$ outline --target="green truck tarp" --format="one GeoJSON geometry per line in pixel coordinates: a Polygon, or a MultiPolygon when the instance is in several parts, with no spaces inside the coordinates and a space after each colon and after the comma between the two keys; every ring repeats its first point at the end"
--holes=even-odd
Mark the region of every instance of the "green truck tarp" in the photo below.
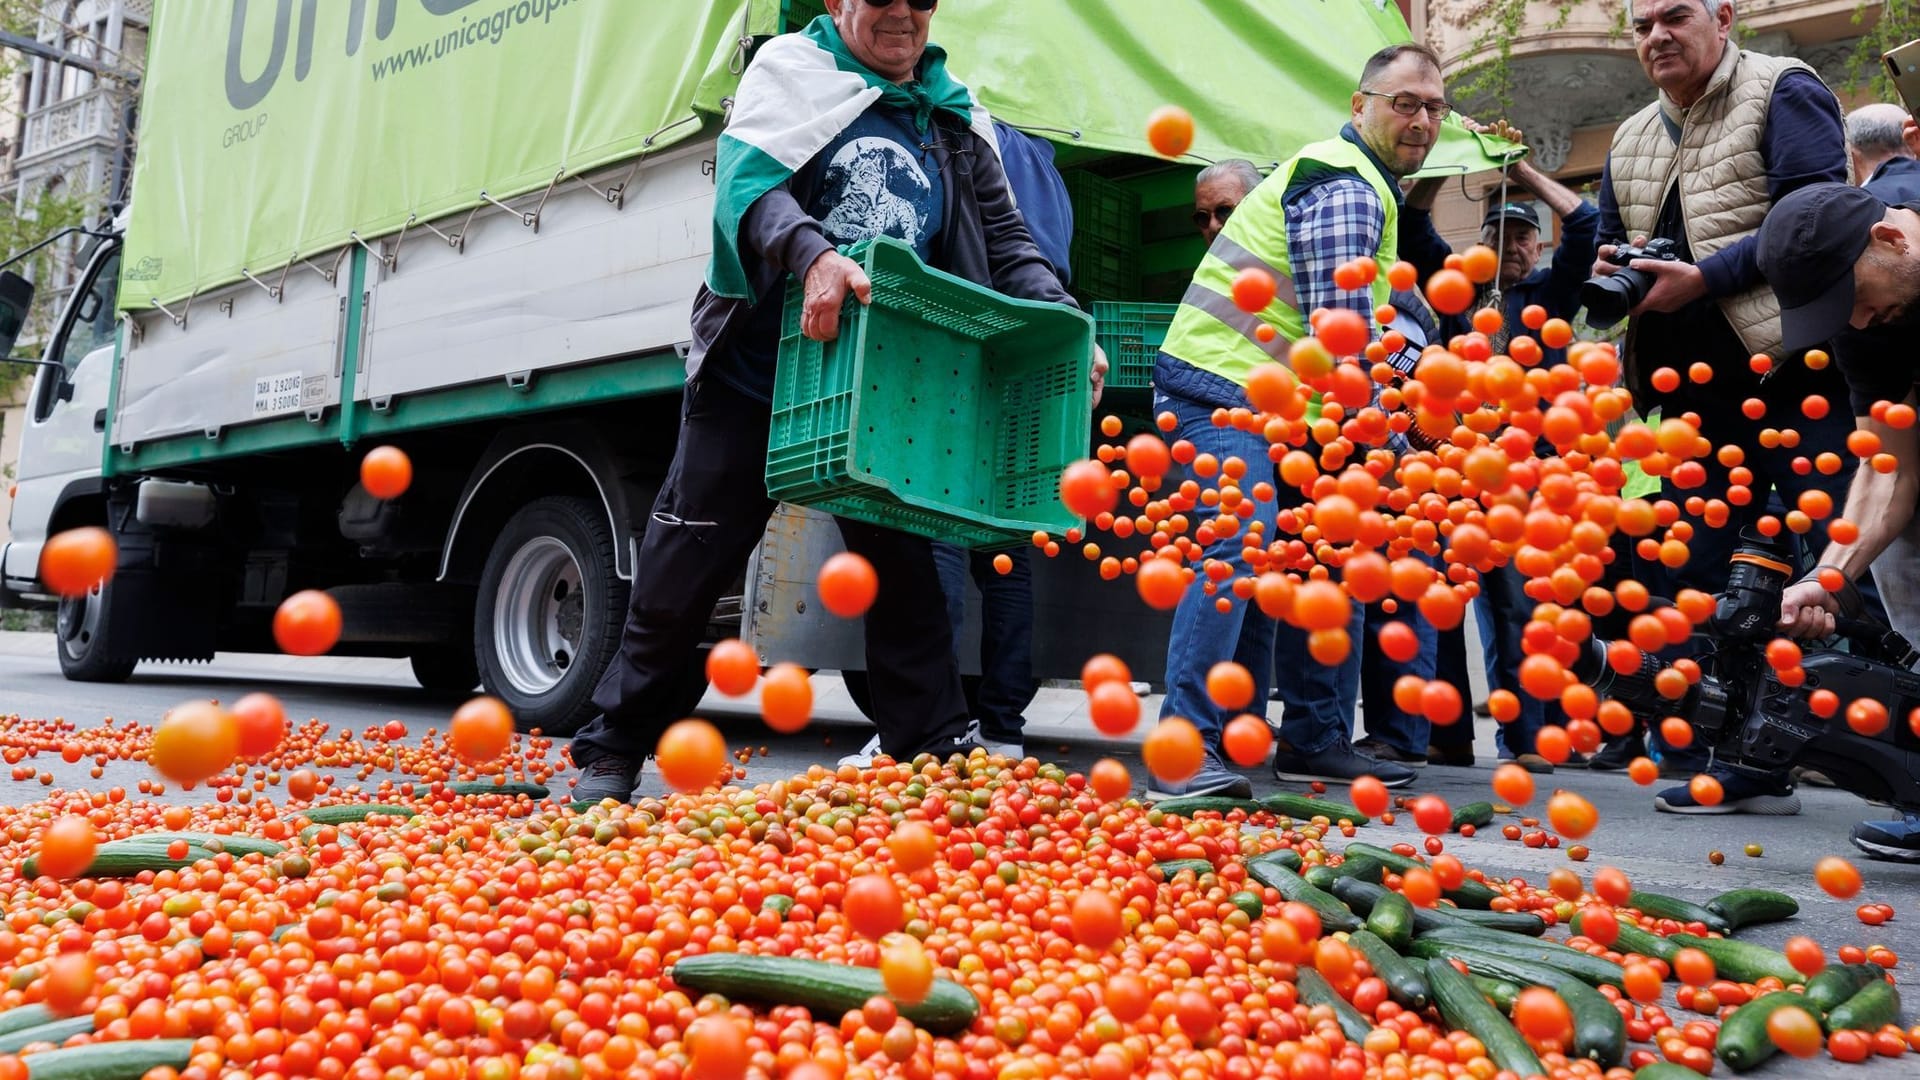
{"type": "MultiPolygon", "coordinates": [[[[481,205],[541,191],[554,181],[715,130],[744,59],[741,39],[776,28],[785,9],[777,0],[229,0],[155,5],[120,305],[146,309],[242,279],[243,269],[263,278],[292,261],[481,205]]],[[[954,70],[996,115],[1067,145],[1094,151],[1148,154],[1143,119],[1169,101],[1190,108],[1197,120],[1196,159],[1244,157],[1266,165],[1339,128],[1361,63],[1374,49],[1410,36],[1394,4],[1380,0],[953,0],[935,15],[932,37],[949,49],[954,70]]],[[[1464,172],[1493,167],[1497,147],[1451,125],[1429,170],[1464,172]]]]}

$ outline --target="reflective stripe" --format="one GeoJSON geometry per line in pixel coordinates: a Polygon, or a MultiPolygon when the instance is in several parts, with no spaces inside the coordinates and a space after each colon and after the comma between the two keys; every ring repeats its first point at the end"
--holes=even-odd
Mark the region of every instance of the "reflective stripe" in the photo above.
{"type": "Polygon", "coordinates": [[[1265,325],[1259,317],[1240,308],[1229,298],[1196,282],[1191,284],[1182,299],[1182,304],[1198,309],[1239,333],[1249,342],[1275,359],[1283,360],[1289,355],[1291,343],[1281,334],[1274,332],[1270,341],[1262,342],[1257,335],[1260,327],[1265,325]]]}
{"type": "Polygon", "coordinates": [[[1209,250],[1209,254],[1218,258],[1237,271],[1251,269],[1263,270],[1273,277],[1276,285],[1276,299],[1297,311],[1299,306],[1293,280],[1290,274],[1277,268],[1223,234],[1218,236],[1209,250]]]}

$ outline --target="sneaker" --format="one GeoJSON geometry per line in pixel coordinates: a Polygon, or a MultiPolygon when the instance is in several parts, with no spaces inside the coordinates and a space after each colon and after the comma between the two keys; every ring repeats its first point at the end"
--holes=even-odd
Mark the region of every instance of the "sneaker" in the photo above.
{"type": "Polygon", "coordinates": [[[1801,802],[1786,776],[1759,777],[1726,769],[1715,769],[1709,773],[1722,784],[1724,796],[1722,802],[1711,807],[1694,801],[1688,785],[1679,785],[1662,790],[1656,796],[1656,808],[1662,812],[1702,815],[1720,815],[1740,813],[1781,816],[1794,815],[1800,812],[1801,802]]]}
{"type": "Polygon", "coordinates": [[[1373,738],[1366,738],[1354,743],[1354,748],[1381,760],[1403,764],[1415,768],[1424,768],[1428,762],[1426,755],[1417,755],[1401,750],[1389,743],[1373,738]]]}
{"type": "Polygon", "coordinates": [[[629,801],[636,786],[641,768],[641,761],[617,755],[608,754],[596,758],[581,769],[581,774],[575,778],[572,795],[575,802],[598,803],[608,797],[620,802],[629,801]]]}
{"type": "Polygon", "coordinates": [[[842,757],[836,762],[840,766],[850,766],[860,769],[872,768],[873,761],[881,752],[880,738],[876,732],[859,750],[842,757]]]}
{"type": "Polygon", "coordinates": [[[1801,783],[1819,787],[1833,788],[1837,786],[1831,778],[1824,773],[1815,769],[1804,767],[1797,767],[1791,770],[1792,777],[1796,784],[1801,783]]]}
{"type": "Polygon", "coordinates": [[[1275,750],[1274,771],[1276,779],[1287,781],[1319,781],[1347,783],[1364,775],[1372,775],[1389,788],[1405,786],[1417,778],[1414,770],[1396,762],[1382,760],[1359,750],[1349,743],[1342,742],[1314,754],[1303,754],[1289,750],[1275,750]]]}
{"type": "Polygon", "coordinates": [[[1646,743],[1643,735],[1636,731],[1629,735],[1609,741],[1602,750],[1593,756],[1588,763],[1588,770],[1598,772],[1622,772],[1636,759],[1646,755],[1646,743]]]}
{"type": "Polygon", "coordinates": [[[1427,750],[1426,759],[1429,764],[1457,767],[1471,767],[1476,761],[1470,745],[1459,748],[1445,748],[1430,745],[1427,750]]]}
{"type": "Polygon", "coordinates": [[[1486,700],[1475,701],[1473,708],[1473,712],[1476,717],[1483,718],[1492,718],[1490,702],[1486,700]]]}
{"type": "Polygon", "coordinates": [[[1850,834],[1851,843],[1871,858],[1909,863],[1920,862],[1920,814],[1908,813],[1901,820],[1865,822],[1855,825],[1850,834]]]}
{"type": "Polygon", "coordinates": [[[1025,758],[1026,754],[1023,741],[1002,741],[980,736],[978,742],[989,754],[1004,757],[1016,762],[1025,758]]]}
{"type": "Polygon", "coordinates": [[[1170,783],[1155,779],[1148,787],[1148,799],[1155,800],[1190,795],[1200,795],[1247,799],[1252,798],[1252,786],[1248,778],[1231,770],[1212,752],[1207,751],[1201,770],[1183,783],[1170,783]]]}
{"type": "Polygon", "coordinates": [[[1555,772],[1555,765],[1542,756],[1536,753],[1525,753],[1516,755],[1502,751],[1499,760],[1518,764],[1530,773],[1543,775],[1555,772]]]}

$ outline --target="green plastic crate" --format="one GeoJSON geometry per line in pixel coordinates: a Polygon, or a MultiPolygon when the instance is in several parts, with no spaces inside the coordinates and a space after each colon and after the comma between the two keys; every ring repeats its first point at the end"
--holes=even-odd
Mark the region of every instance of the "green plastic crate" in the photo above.
{"type": "Polygon", "coordinates": [[[1105,352],[1110,365],[1106,381],[1107,387],[1118,390],[1146,389],[1150,387],[1159,349],[1166,339],[1168,329],[1178,308],[1176,304],[1111,302],[1096,302],[1091,307],[1096,326],[1096,341],[1105,352]]]}
{"type": "Polygon", "coordinates": [[[823,0],[782,0],[783,21],[785,32],[795,32],[801,30],[819,16],[827,13],[823,0]]]}
{"type": "Polygon", "coordinates": [[[1064,176],[1074,214],[1074,232],[1070,247],[1070,263],[1075,293],[1089,300],[1115,300],[1138,295],[1141,203],[1137,193],[1113,181],[1083,170],[1072,170],[1064,176]]]}
{"type": "Polygon", "coordinates": [[[789,283],[773,398],[766,479],[771,497],[829,513],[976,548],[1006,547],[1028,541],[1037,529],[1058,533],[1081,523],[1059,503],[1057,478],[1067,465],[1086,456],[1091,413],[1092,319],[1065,306],[1011,298],[922,264],[910,246],[882,237],[848,249],[872,281],[872,304],[847,300],[836,341],[822,344],[800,334],[800,283],[789,283]]]}

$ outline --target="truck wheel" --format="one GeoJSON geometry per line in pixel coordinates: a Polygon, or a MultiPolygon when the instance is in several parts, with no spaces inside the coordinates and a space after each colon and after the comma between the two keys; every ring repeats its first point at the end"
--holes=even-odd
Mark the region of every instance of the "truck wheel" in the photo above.
{"type": "Polygon", "coordinates": [[[424,647],[410,655],[410,666],[415,677],[424,689],[432,693],[451,695],[468,693],[480,684],[479,663],[472,644],[468,641],[449,645],[424,647]]]}
{"type": "Polygon", "coordinates": [[[521,729],[541,728],[547,735],[569,736],[594,715],[591,694],[618,644],[625,616],[629,587],[616,574],[615,539],[602,506],[578,496],[549,496],[533,501],[511,516],[496,539],[482,571],[474,619],[481,682],[511,708],[521,729]]]}
{"type": "Polygon", "coordinates": [[[107,653],[108,623],[113,586],[110,580],[95,587],[85,596],[61,599],[56,616],[56,634],[58,658],[64,677],[71,681],[94,682],[121,682],[130,677],[137,664],[137,659],[113,657],[107,653]]]}

